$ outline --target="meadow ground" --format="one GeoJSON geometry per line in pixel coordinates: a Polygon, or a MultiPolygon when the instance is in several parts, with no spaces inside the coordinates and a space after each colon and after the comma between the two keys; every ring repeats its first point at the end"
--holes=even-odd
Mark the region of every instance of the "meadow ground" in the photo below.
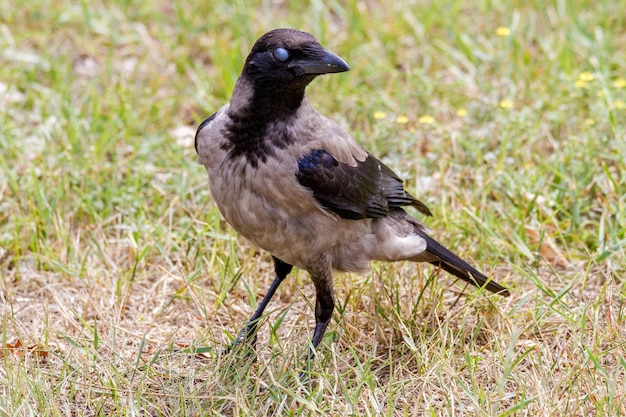
{"type": "Polygon", "coordinates": [[[151,1],[0,0],[0,416],[124,415],[187,416],[214,415],[321,415],[616,416],[626,414],[626,196],[626,1],[387,1],[363,0],[331,1],[151,1]],[[281,287],[260,330],[256,355],[219,354],[244,324],[273,278],[269,256],[239,238],[222,220],[210,196],[204,168],[197,164],[192,139],[198,124],[227,101],[250,46],[266,30],[286,26],[309,31],[350,64],[352,71],[317,79],[308,90],[311,102],[406,179],[408,189],[429,205],[435,216],[424,220],[440,240],[512,290],[508,299],[465,287],[430,266],[373,264],[371,273],[336,275],[337,308],[307,388],[297,379],[313,326],[313,290],[305,273],[296,271],[281,287]]]}

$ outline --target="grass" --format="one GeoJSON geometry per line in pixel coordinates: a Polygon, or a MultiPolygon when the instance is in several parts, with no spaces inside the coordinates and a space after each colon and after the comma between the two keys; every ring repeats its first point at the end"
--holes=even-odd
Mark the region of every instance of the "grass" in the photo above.
{"type": "Polygon", "coordinates": [[[312,2],[138,1],[91,2],[39,0],[23,4],[0,0],[0,306],[0,416],[104,415],[490,415],[626,415],[626,371],[626,255],[626,5],[625,1],[477,2],[376,1],[312,2]],[[197,163],[192,141],[196,125],[228,100],[246,54],[261,33],[283,25],[308,30],[351,65],[351,72],[317,79],[308,90],[311,102],[407,179],[407,187],[436,213],[426,221],[438,238],[513,290],[508,300],[464,287],[433,268],[408,264],[374,264],[371,274],[336,276],[337,309],[313,371],[311,390],[297,380],[313,325],[313,289],[303,272],[292,274],[271,302],[255,354],[219,354],[244,324],[273,278],[269,257],[242,240],[223,222],[209,194],[205,170],[197,163]]]}

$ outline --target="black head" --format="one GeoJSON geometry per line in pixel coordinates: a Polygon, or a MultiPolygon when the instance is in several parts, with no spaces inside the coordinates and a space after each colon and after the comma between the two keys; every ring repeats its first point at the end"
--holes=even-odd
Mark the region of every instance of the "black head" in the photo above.
{"type": "Polygon", "coordinates": [[[314,37],[308,33],[291,29],[276,29],[265,34],[256,42],[247,58],[242,75],[246,76],[255,86],[269,88],[275,91],[280,90],[303,90],[317,76],[323,74],[341,72],[349,70],[349,66],[338,56],[331,52],[324,49],[314,37]]]}
{"type": "Polygon", "coordinates": [[[349,67],[340,57],[324,49],[314,37],[307,33],[291,29],[276,29],[265,34],[256,42],[247,58],[241,75],[238,80],[231,98],[228,111],[229,121],[223,134],[230,140],[223,147],[233,158],[245,155],[250,166],[254,167],[274,154],[275,149],[285,147],[294,140],[288,127],[288,121],[302,105],[306,87],[317,75],[347,71],[349,67]]]}

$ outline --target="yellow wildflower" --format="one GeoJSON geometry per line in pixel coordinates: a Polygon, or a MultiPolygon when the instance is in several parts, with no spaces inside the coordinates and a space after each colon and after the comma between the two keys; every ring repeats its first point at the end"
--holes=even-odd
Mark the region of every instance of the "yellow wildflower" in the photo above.
{"type": "Polygon", "coordinates": [[[467,111],[465,108],[459,108],[456,113],[458,115],[456,116],[462,117],[466,116],[468,112],[467,111]]]}
{"type": "Polygon", "coordinates": [[[433,117],[429,115],[425,115],[418,118],[418,122],[422,124],[431,124],[435,121],[433,117]]]}
{"type": "Polygon", "coordinates": [[[626,87],[626,79],[622,78],[618,78],[613,82],[613,86],[617,88],[622,88],[626,87]]]}
{"type": "Polygon", "coordinates": [[[580,81],[587,82],[594,80],[595,78],[594,74],[590,73],[592,72],[585,71],[585,72],[580,73],[578,80],[580,81]]]}
{"type": "Polygon", "coordinates": [[[514,104],[511,100],[505,99],[506,100],[502,100],[499,102],[499,106],[502,108],[508,109],[513,108],[514,104]]]}
{"type": "Polygon", "coordinates": [[[409,120],[406,116],[402,115],[401,115],[396,118],[395,122],[399,124],[407,124],[409,120]]]}
{"type": "Polygon", "coordinates": [[[584,80],[578,79],[574,84],[575,87],[578,88],[585,88],[587,84],[584,80]]]}
{"type": "Polygon", "coordinates": [[[626,107],[626,103],[624,101],[620,100],[616,100],[615,103],[615,108],[620,109],[625,109],[626,107]]]}
{"type": "Polygon", "coordinates": [[[592,126],[596,124],[596,123],[595,119],[591,118],[588,118],[584,120],[584,124],[587,126],[592,126]]]}
{"type": "Polygon", "coordinates": [[[386,113],[382,111],[377,111],[373,113],[374,120],[375,119],[382,119],[386,117],[386,113]]]}
{"type": "Polygon", "coordinates": [[[511,33],[511,32],[510,28],[503,26],[499,26],[495,31],[496,35],[503,37],[506,37],[510,35],[511,33]]]}

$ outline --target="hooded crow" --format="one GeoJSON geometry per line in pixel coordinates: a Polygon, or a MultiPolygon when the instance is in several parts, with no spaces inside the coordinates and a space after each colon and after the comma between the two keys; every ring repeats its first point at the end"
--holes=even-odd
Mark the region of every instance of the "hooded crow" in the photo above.
{"type": "Polygon", "coordinates": [[[308,271],[316,289],[315,324],[309,357],[314,355],[329,323],[334,307],[332,271],[367,271],[371,260],[428,262],[471,284],[505,296],[509,295],[508,290],[487,277],[432,238],[423,224],[404,210],[403,206],[411,206],[426,216],[432,215],[427,207],[404,189],[403,183],[392,170],[364,149],[336,124],[316,111],[304,96],[307,85],[318,75],[348,71],[349,67],[338,55],[324,49],[311,34],[291,29],[276,29],[265,34],[256,42],[247,58],[229,103],[200,124],[195,137],[195,146],[200,161],[207,169],[212,195],[226,221],[240,234],[272,255],[276,277],[257,309],[234,343],[238,344],[245,340],[254,344],[258,322],[266,306],[293,266],[308,271]]]}

